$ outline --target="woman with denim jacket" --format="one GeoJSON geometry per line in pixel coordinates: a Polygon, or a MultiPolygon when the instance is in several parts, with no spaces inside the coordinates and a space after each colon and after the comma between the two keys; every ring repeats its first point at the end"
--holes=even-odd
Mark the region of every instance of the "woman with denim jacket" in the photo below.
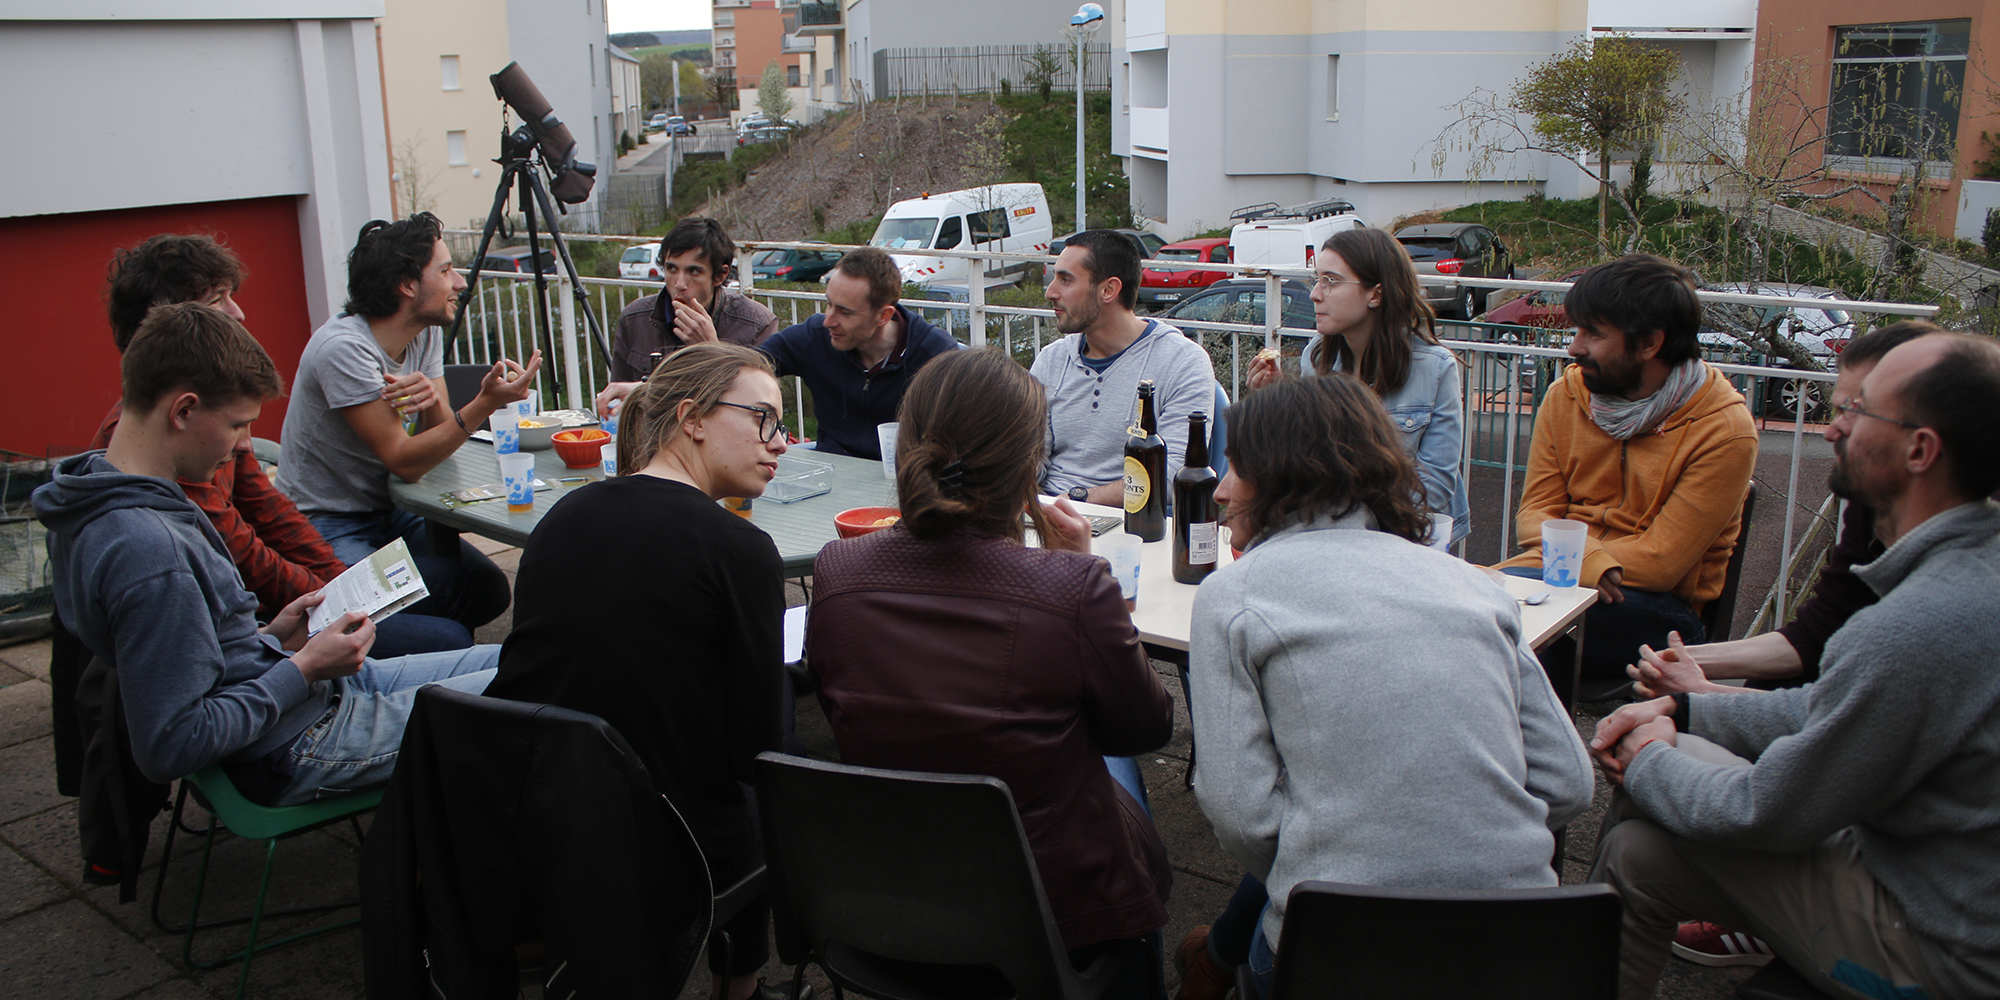
{"type": "MultiPolygon", "coordinates": [[[[1433,311],[1422,295],[1407,251],[1382,229],[1360,228],[1337,232],[1325,242],[1314,263],[1316,275],[1311,295],[1318,335],[1309,342],[1303,356],[1318,375],[1347,370],[1373,388],[1390,414],[1408,452],[1417,462],[1426,507],[1453,518],[1451,541],[1455,544],[1470,534],[1469,503],[1460,463],[1464,426],[1458,358],[1437,343],[1433,311]]],[[[1248,384],[1253,391],[1281,378],[1277,358],[1259,357],[1252,363],[1248,384]]]]}

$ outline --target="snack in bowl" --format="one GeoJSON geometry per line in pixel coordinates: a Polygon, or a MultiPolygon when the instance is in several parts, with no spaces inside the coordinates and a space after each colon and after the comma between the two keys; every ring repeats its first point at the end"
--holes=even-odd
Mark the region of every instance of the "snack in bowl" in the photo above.
{"type": "Polygon", "coordinates": [[[611,438],[610,434],[598,428],[584,428],[556,432],[552,439],[554,447],[568,468],[576,469],[595,468],[601,465],[603,447],[611,438]]]}
{"type": "Polygon", "coordinates": [[[900,521],[900,510],[894,507],[873,506],[856,508],[840,512],[834,517],[837,534],[842,538],[853,538],[880,530],[900,521]]]}
{"type": "Polygon", "coordinates": [[[525,451],[547,450],[551,447],[552,435],[562,428],[560,422],[545,417],[521,417],[518,422],[521,449],[525,451]]]}

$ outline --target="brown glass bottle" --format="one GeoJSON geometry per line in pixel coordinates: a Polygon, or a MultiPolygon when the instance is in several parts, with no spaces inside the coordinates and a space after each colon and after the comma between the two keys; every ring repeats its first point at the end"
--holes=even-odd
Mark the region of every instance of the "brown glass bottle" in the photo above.
{"type": "Polygon", "coordinates": [[[1176,582],[1197,584],[1218,567],[1218,506],[1214,496],[1218,478],[1209,464],[1206,414],[1197,412],[1190,416],[1185,464],[1173,479],[1174,530],[1172,552],[1172,574],[1176,582]]]}
{"type": "Polygon", "coordinates": [[[1154,398],[1154,383],[1150,380],[1141,380],[1138,389],[1139,423],[1129,433],[1125,445],[1124,468],[1124,490],[1125,530],[1149,542],[1165,538],[1167,493],[1171,488],[1166,476],[1167,448],[1157,431],[1154,398]]]}

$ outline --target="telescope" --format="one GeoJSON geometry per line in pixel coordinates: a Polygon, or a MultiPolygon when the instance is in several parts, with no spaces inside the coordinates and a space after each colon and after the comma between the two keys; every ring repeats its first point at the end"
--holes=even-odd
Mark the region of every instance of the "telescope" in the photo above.
{"type": "Polygon", "coordinates": [[[551,175],[550,192],[555,199],[566,204],[578,204],[587,200],[594,184],[595,165],[577,160],[575,154],[577,143],[568,127],[555,115],[551,104],[516,61],[489,77],[497,97],[519,113],[540,150],[544,167],[551,175]]]}

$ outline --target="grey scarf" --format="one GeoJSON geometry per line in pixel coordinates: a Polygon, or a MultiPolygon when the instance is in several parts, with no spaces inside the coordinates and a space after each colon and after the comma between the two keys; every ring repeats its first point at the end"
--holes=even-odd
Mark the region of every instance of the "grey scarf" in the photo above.
{"type": "Polygon", "coordinates": [[[1634,400],[1625,400],[1594,393],[1590,397],[1591,419],[1613,439],[1627,440],[1650,431],[1688,402],[1707,380],[1707,366],[1700,359],[1691,359],[1672,369],[1660,390],[1650,396],[1634,400]]]}

